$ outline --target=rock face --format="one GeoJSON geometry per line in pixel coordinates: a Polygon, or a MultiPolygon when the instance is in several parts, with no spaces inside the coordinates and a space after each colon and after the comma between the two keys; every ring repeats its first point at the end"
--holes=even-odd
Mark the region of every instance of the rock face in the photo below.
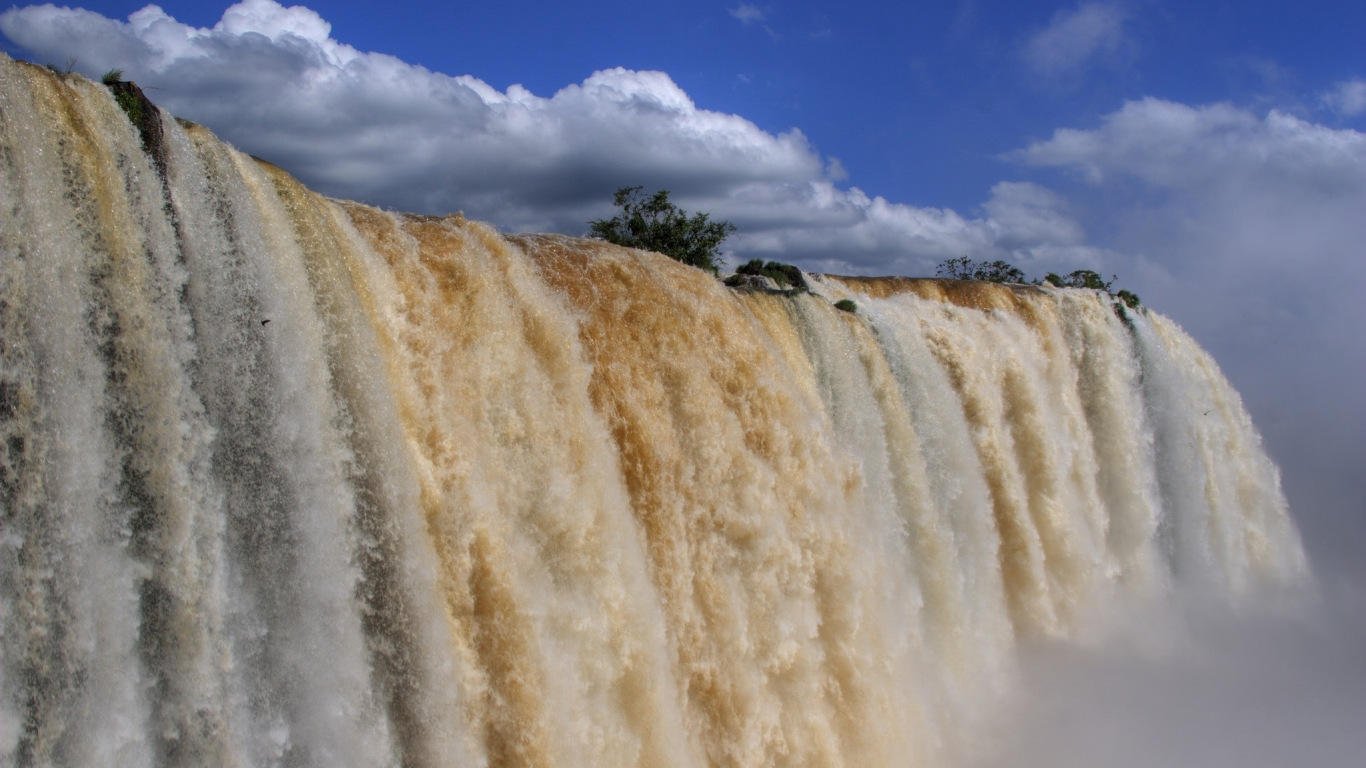
{"type": "Polygon", "coordinates": [[[726,278],[724,282],[729,287],[741,292],[776,293],[785,293],[774,280],[766,276],[736,273],[726,278]]]}
{"type": "Polygon", "coordinates": [[[143,149],[153,161],[158,173],[164,181],[166,175],[166,153],[163,141],[163,128],[158,107],[148,99],[143,91],[136,83],[129,81],[116,81],[105,83],[113,94],[117,102],[139,133],[143,149]]]}

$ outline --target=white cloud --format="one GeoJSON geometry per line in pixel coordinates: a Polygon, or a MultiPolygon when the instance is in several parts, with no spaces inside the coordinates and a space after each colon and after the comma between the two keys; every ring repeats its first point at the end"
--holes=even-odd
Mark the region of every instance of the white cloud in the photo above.
{"type": "Polygon", "coordinates": [[[1337,113],[1348,116],[1355,116],[1366,112],[1366,80],[1360,79],[1355,79],[1339,83],[1329,92],[1322,97],[1322,102],[1337,113]]]}
{"type": "Polygon", "coordinates": [[[750,4],[743,3],[735,8],[728,9],[730,15],[746,26],[757,25],[775,41],[780,40],[780,35],[767,23],[769,12],[766,8],[750,4]]]}
{"type": "Polygon", "coordinates": [[[1288,183],[1326,189],[1361,187],[1366,160],[1366,135],[1350,130],[1332,129],[1272,109],[1264,118],[1224,103],[1195,107],[1149,97],[1127,103],[1118,111],[1105,117],[1101,128],[1094,130],[1059,129],[1050,140],[1033,144],[1014,156],[1030,165],[1064,167],[1080,170],[1091,182],[1101,183],[1109,172],[1133,175],[1155,185],[1184,188],[1227,183],[1232,178],[1257,177],[1267,183],[1288,183]]]}
{"type": "Polygon", "coordinates": [[[766,20],[766,11],[758,6],[742,3],[737,8],[728,9],[730,14],[735,18],[745,24],[758,23],[762,22],[766,20]]]}
{"type": "Polygon", "coordinates": [[[515,85],[502,92],[471,76],[451,77],[380,54],[364,53],[329,38],[330,26],[311,9],[282,7],[270,0],[247,0],[231,7],[211,30],[182,25],[152,5],[121,23],[91,13],[44,6],[12,10],[0,15],[0,28],[13,40],[44,57],[62,59],[71,51],[81,51],[81,66],[94,74],[115,66],[145,86],[173,113],[206,124],[233,143],[283,165],[323,191],[412,210],[443,211],[457,208],[516,227],[561,227],[581,200],[600,200],[616,186],[640,178],[685,193],[720,183],[789,182],[821,177],[824,163],[799,130],[771,135],[741,117],[699,109],[665,73],[603,70],[546,98],[515,85]]]}
{"type": "MultiPolygon", "coordinates": [[[[1006,257],[1017,251],[1025,259],[1049,237],[1066,230],[1068,246],[1076,245],[1076,225],[1050,203],[1012,207],[994,198],[987,208],[1006,217],[966,219],[953,211],[900,205],[834,185],[846,175],[837,159],[821,157],[797,128],[774,135],[739,116],[700,109],[665,73],[605,69],[546,98],[515,84],[503,92],[472,76],[451,77],[380,54],[362,52],[330,38],[330,24],[304,7],[285,8],[270,0],[247,0],[229,8],[217,25],[206,30],[181,24],[154,5],[134,13],[125,24],[85,11],[43,5],[0,13],[0,29],[15,42],[49,60],[60,61],[79,51],[81,67],[94,76],[116,66],[151,91],[162,106],[183,117],[203,123],[237,146],[278,163],[324,193],[420,212],[462,211],[512,229],[583,232],[586,220],[607,214],[611,190],[631,183],[669,189],[684,208],[708,210],[739,225],[744,234],[727,244],[740,256],[786,250],[790,258],[866,272],[932,271],[933,261],[949,256],[1006,257]]],[[[737,19],[760,18],[754,5],[736,8],[737,19]]]]}
{"type": "Polygon", "coordinates": [[[1098,55],[1113,55],[1129,45],[1123,29],[1128,14],[1118,4],[1107,2],[1083,3],[1072,11],[1060,10],[1055,13],[1048,26],[1033,35],[1025,44],[1022,54],[1027,64],[1036,71],[1048,75],[1061,75],[1078,69],[1098,55]]]}
{"type": "Polygon", "coordinates": [[[1068,211],[1069,205],[1054,192],[1034,184],[1021,182],[1000,182],[992,190],[992,198],[982,206],[1000,232],[999,242],[1008,247],[1015,244],[1026,247],[1032,244],[1046,243],[1058,246],[1078,246],[1086,239],[1081,227],[1068,211]]]}

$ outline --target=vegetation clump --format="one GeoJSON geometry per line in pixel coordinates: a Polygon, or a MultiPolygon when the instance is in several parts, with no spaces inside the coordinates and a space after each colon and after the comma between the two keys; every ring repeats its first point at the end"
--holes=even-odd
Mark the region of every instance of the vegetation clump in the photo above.
{"type": "Polygon", "coordinates": [[[1055,273],[1048,273],[1041,282],[1060,287],[1084,288],[1109,292],[1112,285],[1117,280],[1117,276],[1112,275],[1111,281],[1106,281],[1096,272],[1089,270],[1077,270],[1065,276],[1060,276],[1055,273]]]}
{"type": "Polygon", "coordinates": [[[1116,292],[1111,290],[1117,278],[1114,274],[1109,281],[1105,281],[1098,273],[1090,270],[1077,270],[1065,276],[1060,276],[1054,273],[1049,273],[1043,278],[1042,282],[1058,287],[1083,288],[1104,291],[1113,296],[1130,309],[1138,309],[1141,304],[1139,297],[1133,292],[1123,289],[1116,292]]]}
{"type": "Polygon", "coordinates": [[[766,263],[761,259],[754,259],[736,269],[736,275],[749,275],[766,277],[773,280],[780,288],[804,292],[809,291],[809,287],[799,268],[792,265],[770,260],[766,263]]]}
{"type": "Polygon", "coordinates": [[[1026,283],[1026,277],[1023,271],[1006,262],[1000,260],[989,262],[976,262],[965,256],[941,261],[936,267],[936,276],[943,278],[985,281],[999,283],[1026,283]]]}
{"type": "Polygon", "coordinates": [[[134,125],[140,127],[146,121],[147,110],[144,104],[132,90],[127,88],[112,88],[116,102],[134,125]]]}
{"type": "Polygon", "coordinates": [[[612,203],[622,211],[612,218],[589,221],[590,236],[619,245],[658,252],[681,262],[716,274],[719,270],[718,247],[737,228],[728,221],[711,221],[708,213],[691,215],[669,202],[667,190],[661,190],[647,197],[642,194],[642,185],[617,189],[612,203]]]}
{"type": "Polygon", "coordinates": [[[123,80],[123,70],[115,68],[108,71],[101,78],[102,84],[109,89],[115,100],[139,134],[143,150],[151,157],[164,184],[166,176],[166,161],[162,126],[159,111],[135,82],[123,80]]]}
{"type": "Polygon", "coordinates": [[[850,313],[856,313],[857,309],[857,306],[855,302],[849,299],[842,299],[834,303],[835,308],[850,313]]]}
{"type": "Polygon", "coordinates": [[[44,67],[60,78],[64,80],[74,73],[76,65],[78,62],[78,57],[72,57],[67,60],[67,65],[64,69],[55,64],[51,63],[44,64],[44,67]]]}
{"type": "MultiPolygon", "coordinates": [[[[1124,289],[1117,291],[1111,290],[1118,278],[1114,274],[1108,282],[1098,273],[1091,270],[1076,270],[1064,276],[1049,272],[1042,280],[1031,281],[1035,285],[1049,285],[1061,288],[1079,288],[1103,291],[1118,301],[1114,309],[1123,321],[1130,322],[1124,307],[1135,310],[1141,309],[1141,301],[1135,293],[1124,289]]],[[[941,261],[936,268],[936,273],[940,278],[979,280],[1001,283],[1027,283],[1026,277],[1023,271],[1003,261],[975,262],[966,256],[941,261]]]]}

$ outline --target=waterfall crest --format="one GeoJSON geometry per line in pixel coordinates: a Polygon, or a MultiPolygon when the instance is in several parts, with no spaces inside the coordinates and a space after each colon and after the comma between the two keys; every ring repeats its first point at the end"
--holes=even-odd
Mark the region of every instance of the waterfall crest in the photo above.
{"type": "Polygon", "coordinates": [[[1212,359],[1173,322],[1152,312],[1120,311],[1104,293],[923,279],[813,277],[810,295],[743,294],[662,256],[559,235],[507,235],[461,216],[411,216],[329,199],[163,112],[164,170],[145,155],[138,133],[103,86],[0,57],[0,739],[4,765],[535,766],[939,765],[1014,682],[1014,649],[1023,638],[1074,638],[1096,609],[1198,588],[1236,600],[1307,582],[1308,567],[1273,466],[1240,400],[1212,359]]]}

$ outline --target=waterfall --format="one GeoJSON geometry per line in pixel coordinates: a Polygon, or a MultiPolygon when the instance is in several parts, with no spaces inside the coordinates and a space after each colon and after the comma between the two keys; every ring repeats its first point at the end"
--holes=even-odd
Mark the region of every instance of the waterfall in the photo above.
{"type": "Polygon", "coordinates": [[[1122,310],[1104,292],[919,279],[810,276],[810,294],[735,293],[707,274],[657,255],[556,235],[508,235],[464,217],[403,215],[313,194],[288,175],[163,112],[157,161],[104,85],[0,57],[0,752],[11,766],[939,766],[1015,684],[1015,648],[1030,638],[1074,639],[1097,611],[1195,589],[1236,602],[1308,581],[1308,567],[1273,466],[1238,396],[1206,353],[1173,322],[1151,311],[1122,310]]]}

